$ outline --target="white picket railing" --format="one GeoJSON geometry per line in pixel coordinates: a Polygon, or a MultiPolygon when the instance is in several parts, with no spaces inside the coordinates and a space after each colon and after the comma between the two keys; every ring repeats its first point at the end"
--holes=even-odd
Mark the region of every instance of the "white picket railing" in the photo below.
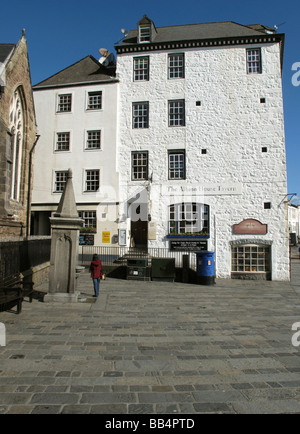
{"type": "Polygon", "coordinates": [[[101,260],[103,265],[112,266],[123,265],[127,265],[127,260],[132,259],[141,258],[148,259],[151,264],[151,258],[175,258],[175,266],[179,268],[183,267],[183,255],[189,255],[189,268],[196,270],[196,256],[195,252],[187,251],[188,252],[180,251],[171,251],[167,248],[148,248],[147,250],[143,250],[135,248],[123,247],[114,247],[81,245],[79,248],[79,263],[85,266],[89,265],[94,254],[97,254],[101,260]]]}

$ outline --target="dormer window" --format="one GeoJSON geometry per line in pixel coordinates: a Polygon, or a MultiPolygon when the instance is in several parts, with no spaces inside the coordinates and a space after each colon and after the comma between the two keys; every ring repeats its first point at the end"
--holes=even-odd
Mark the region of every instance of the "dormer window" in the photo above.
{"type": "Polygon", "coordinates": [[[150,19],[149,19],[145,14],[142,19],[138,22],[138,43],[148,43],[153,42],[157,32],[154,24],[152,20],[150,19]]]}
{"type": "Polygon", "coordinates": [[[139,29],[139,42],[142,43],[146,43],[151,41],[151,27],[149,26],[140,26],[139,29]]]}

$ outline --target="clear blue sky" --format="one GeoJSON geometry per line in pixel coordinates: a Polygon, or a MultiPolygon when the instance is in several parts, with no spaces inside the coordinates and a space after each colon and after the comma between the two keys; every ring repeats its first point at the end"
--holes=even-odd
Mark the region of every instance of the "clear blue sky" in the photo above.
{"type": "MultiPolygon", "coordinates": [[[[277,31],[286,35],[284,56],[283,87],[288,179],[288,193],[297,193],[300,197],[300,86],[292,85],[292,77],[297,71],[292,71],[292,66],[298,62],[300,67],[300,4],[299,0],[212,0],[208,1],[198,0],[153,0],[149,1],[135,0],[120,1],[82,0],[7,0],[2,2],[0,10],[1,21],[0,30],[0,43],[17,43],[22,34],[22,28],[26,29],[32,80],[33,84],[37,83],[86,56],[90,54],[99,59],[98,49],[104,47],[114,52],[114,45],[122,37],[121,28],[132,29],[137,28],[137,23],[145,13],[152,19],[157,27],[205,22],[234,21],[244,25],[258,23],[271,27],[282,24],[277,31]]],[[[295,82],[300,84],[300,75],[294,77],[295,82]]]]}

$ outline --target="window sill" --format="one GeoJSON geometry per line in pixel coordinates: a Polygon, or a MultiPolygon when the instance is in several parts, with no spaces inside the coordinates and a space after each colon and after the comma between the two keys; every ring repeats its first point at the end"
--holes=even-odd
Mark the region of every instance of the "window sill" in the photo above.
{"type": "Polygon", "coordinates": [[[100,148],[84,148],[84,151],[91,152],[101,151],[103,150],[99,147],[100,148]]]}
{"type": "Polygon", "coordinates": [[[232,271],[231,273],[231,277],[232,279],[249,280],[271,280],[271,272],[240,272],[232,271]]]}

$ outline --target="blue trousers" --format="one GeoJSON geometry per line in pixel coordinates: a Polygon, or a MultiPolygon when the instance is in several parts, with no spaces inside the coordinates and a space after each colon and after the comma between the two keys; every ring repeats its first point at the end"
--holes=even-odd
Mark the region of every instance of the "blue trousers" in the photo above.
{"type": "Polygon", "coordinates": [[[99,296],[100,280],[100,278],[94,278],[92,279],[93,281],[95,296],[97,297],[99,296]]]}

